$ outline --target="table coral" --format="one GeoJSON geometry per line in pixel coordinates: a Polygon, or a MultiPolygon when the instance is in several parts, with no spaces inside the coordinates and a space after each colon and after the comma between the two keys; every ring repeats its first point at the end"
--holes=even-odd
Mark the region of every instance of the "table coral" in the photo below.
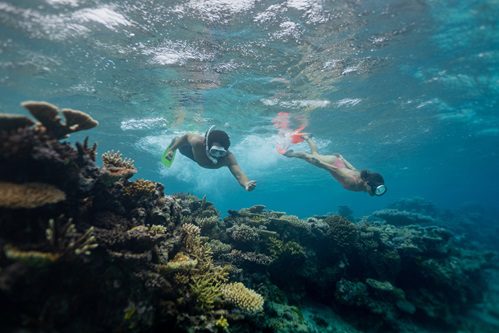
{"type": "Polygon", "coordinates": [[[51,134],[57,139],[65,138],[71,133],[92,128],[97,126],[98,122],[89,115],[81,111],[68,109],[59,110],[56,106],[46,102],[27,101],[22,103],[22,106],[26,108],[47,130],[51,134]],[[61,113],[67,122],[61,123],[61,113]]]}
{"type": "Polygon", "coordinates": [[[15,209],[23,208],[30,209],[40,207],[49,204],[54,204],[66,200],[66,194],[55,186],[49,184],[39,183],[27,183],[19,184],[7,182],[0,182],[0,207],[15,209]]]}

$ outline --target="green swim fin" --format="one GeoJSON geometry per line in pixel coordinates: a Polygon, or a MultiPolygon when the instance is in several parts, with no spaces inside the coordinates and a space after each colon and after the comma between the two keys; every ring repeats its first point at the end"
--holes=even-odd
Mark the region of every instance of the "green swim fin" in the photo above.
{"type": "Polygon", "coordinates": [[[170,145],[164,152],[162,155],[161,160],[162,164],[166,166],[164,167],[170,168],[174,160],[176,153],[176,149],[173,153],[171,157],[169,157],[167,156],[170,151],[170,145]]]}

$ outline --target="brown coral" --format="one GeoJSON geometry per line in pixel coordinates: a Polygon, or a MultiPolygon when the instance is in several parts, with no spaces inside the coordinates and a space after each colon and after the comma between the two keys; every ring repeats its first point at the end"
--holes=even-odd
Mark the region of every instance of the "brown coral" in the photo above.
{"type": "Polygon", "coordinates": [[[60,111],[56,106],[46,102],[27,101],[20,104],[24,107],[46,128],[48,133],[52,134],[55,138],[59,139],[67,137],[71,133],[92,128],[97,126],[98,122],[89,115],[81,111],[66,109],[60,111]],[[64,125],[61,121],[60,113],[62,113],[66,121],[64,125]]]}
{"type": "Polygon", "coordinates": [[[133,160],[128,158],[124,158],[120,152],[111,150],[106,152],[102,154],[102,158],[104,166],[102,169],[103,181],[108,184],[116,181],[120,179],[127,179],[132,177],[137,171],[133,160]]]}
{"type": "Polygon", "coordinates": [[[52,185],[41,183],[29,183],[19,184],[7,182],[0,182],[0,207],[15,209],[24,208],[30,209],[40,207],[49,204],[57,203],[66,199],[66,196],[64,192],[52,185]]]}
{"type": "Polygon", "coordinates": [[[13,130],[20,128],[34,125],[33,121],[26,117],[25,116],[9,114],[0,114],[0,130],[8,131],[13,130]]]}
{"type": "Polygon", "coordinates": [[[6,245],[4,248],[5,257],[13,261],[17,261],[33,266],[42,266],[46,264],[52,263],[56,261],[60,258],[60,254],[56,253],[49,252],[33,251],[31,250],[27,251],[21,250],[11,245],[6,245]]]}

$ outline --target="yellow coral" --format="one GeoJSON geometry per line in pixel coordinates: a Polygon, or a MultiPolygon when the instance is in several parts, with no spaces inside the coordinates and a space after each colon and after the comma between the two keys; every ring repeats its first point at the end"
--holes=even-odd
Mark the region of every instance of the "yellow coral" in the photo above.
{"type": "Polygon", "coordinates": [[[34,251],[26,251],[20,250],[10,245],[6,245],[4,248],[5,256],[9,259],[14,261],[18,261],[34,266],[40,266],[57,261],[60,257],[60,254],[48,252],[34,251]]]}
{"type": "Polygon", "coordinates": [[[161,225],[151,225],[149,229],[149,232],[155,236],[163,235],[166,234],[167,230],[167,228],[161,225]]]}
{"type": "Polygon", "coordinates": [[[227,319],[223,316],[220,317],[220,318],[216,320],[215,325],[216,326],[225,331],[227,331],[229,327],[229,324],[227,319]]]}
{"type": "Polygon", "coordinates": [[[262,296],[251,289],[247,288],[241,283],[237,282],[238,283],[231,283],[223,285],[221,289],[222,294],[225,300],[233,304],[242,310],[249,313],[254,313],[258,312],[263,311],[264,300],[262,296]]]}
{"type": "Polygon", "coordinates": [[[59,202],[65,200],[66,196],[64,192],[52,185],[41,183],[27,183],[19,184],[7,182],[0,182],[0,207],[15,209],[24,208],[30,209],[40,207],[45,205],[59,202]]]}
{"type": "Polygon", "coordinates": [[[191,282],[189,286],[191,291],[196,298],[197,302],[202,309],[209,310],[213,308],[215,303],[221,299],[222,295],[222,287],[228,279],[228,270],[224,267],[211,266],[209,271],[203,272],[196,272],[191,278],[191,282]]]}
{"type": "Polygon", "coordinates": [[[192,269],[197,265],[198,261],[195,259],[191,259],[189,256],[182,252],[178,252],[173,259],[169,261],[166,265],[162,265],[160,269],[161,271],[165,272],[169,272],[188,271],[192,269]]]}

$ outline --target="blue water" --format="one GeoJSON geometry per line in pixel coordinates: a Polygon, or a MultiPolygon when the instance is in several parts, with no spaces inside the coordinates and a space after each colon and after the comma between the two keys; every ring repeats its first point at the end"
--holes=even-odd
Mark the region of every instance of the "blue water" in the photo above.
{"type": "MultiPolygon", "coordinates": [[[[101,122],[98,128],[71,136],[71,140],[80,140],[87,135],[98,144],[100,153],[114,149],[135,160],[139,172],[135,177],[159,181],[165,185],[166,193],[190,192],[212,201],[222,213],[256,204],[302,216],[335,212],[340,205],[348,205],[358,217],[405,197],[423,197],[442,207],[453,209],[472,202],[496,209],[499,193],[499,119],[497,114],[499,97],[499,2],[495,0],[473,1],[399,0],[343,1],[295,0],[284,1],[202,0],[180,1],[148,0],[139,1],[59,0],[31,1],[0,1],[0,112],[27,114],[18,104],[24,100],[45,100],[60,106],[86,111],[101,122]],[[308,122],[307,132],[313,133],[321,153],[342,153],[356,168],[368,168],[382,173],[389,189],[381,199],[346,191],[327,173],[299,160],[285,158],[275,151],[277,132],[271,121],[281,111],[289,112],[294,122],[308,122]],[[172,169],[165,169],[159,162],[160,154],[174,136],[188,132],[203,132],[212,124],[229,132],[233,144],[231,148],[245,173],[258,182],[256,190],[247,194],[234,180],[227,169],[204,170],[178,153],[172,169]]],[[[299,150],[307,148],[302,144],[292,148],[299,150]]]]}

